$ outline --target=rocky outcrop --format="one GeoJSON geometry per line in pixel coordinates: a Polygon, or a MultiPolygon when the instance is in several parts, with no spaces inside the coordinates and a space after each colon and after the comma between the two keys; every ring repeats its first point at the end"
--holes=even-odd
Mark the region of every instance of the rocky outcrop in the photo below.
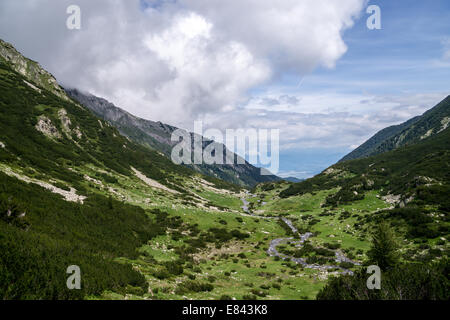
{"type": "Polygon", "coordinates": [[[26,58],[19,53],[12,45],[0,39],[0,58],[10,64],[13,70],[14,70],[27,78],[26,84],[36,90],[40,90],[38,87],[44,88],[59,97],[65,100],[69,100],[69,99],[65,92],[58,84],[55,78],[51,74],[46,71],[36,62],[26,58]]]}
{"type": "Polygon", "coordinates": [[[27,183],[30,183],[38,185],[48,190],[53,193],[61,195],[66,201],[70,202],[74,202],[83,203],[87,196],[77,195],[77,190],[71,187],[69,189],[71,190],[64,190],[53,185],[47,182],[36,179],[26,176],[21,173],[15,171],[9,167],[0,167],[0,170],[9,176],[14,177],[18,179],[27,183]]]}
{"type": "Polygon", "coordinates": [[[35,126],[36,130],[37,130],[46,136],[51,139],[61,139],[62,136],[56,127],[48,117],[44,116],[40,116],[36,125],[35,126]]]}

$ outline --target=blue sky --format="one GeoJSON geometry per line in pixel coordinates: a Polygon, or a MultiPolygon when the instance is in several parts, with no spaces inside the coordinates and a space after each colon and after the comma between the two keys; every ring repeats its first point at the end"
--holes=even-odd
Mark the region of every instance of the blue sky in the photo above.
{"type": "Polygon", "coordinates": [[[349,91],[363,89],[382,94],[396,93],[400,91],[448,91],[449,70],[435,65],[436,61],[440,60],[444,52],[442,41],[450,36],[450,2],[445,0],[417,1],[397,0],[395,1],[371,1],[370,3],[379,5],[382,13],[382,30],[370,30],[365,27],[367,14],[356,23],[354,27],[346,32],[343,38],[349,48],[347,53],[337,64],[336,70],[330,71],[319,71],[314,74],[323,77],[328,80],[342,82],[348,80],[352,81],[357,80],[361,82],[361,86],[342,88],[349,91]],[[377,85],[369,85],[373,82],[377,82],[377,85]]]}
{"type": "MultiPolygon", "coordinates": [[[[445,40],[450,38],[450,1],[432,1],[385,1],[370,1],[381,8],[382,30],[369,30],[366,26],[368,14],[364,14],[351,29],[345,31],[343,38],[349,50],[336,64],[335,69],[319,68],[304,78],[298,88],[299,76],[287,76],[276,84],[286,88],[289,93],[300,96],[304,93],[357,95],[394,96],[406,97],[410,94],[431,94],[418,109],[419,114],[432,106],[433,96],[437,103],[443,93],[450,94],[450,61],[444,61],[445,50],[450,50],[449,44],[445,45],[445,40]]],[[[286,175],[290,174],[299,177],[306,177],[318,173],[347,154],[351,149],[339,147],[314,148],[292,148],[281,153],[281,170],[286,175]]],[[[400,123],[407,118],[392,119],[386,125],[400,123]]],[[[360,108],[353,111],[362,114],[367,110],[360,108]]],[[[356,139],[354,145],[358,145],[363,139],[356,139]]],[[[264,88],[257,88],[254,92],[266,90],[264,88]]],[[[372,129],[367,133],[370,135],[376,132],[372,129]]]]}

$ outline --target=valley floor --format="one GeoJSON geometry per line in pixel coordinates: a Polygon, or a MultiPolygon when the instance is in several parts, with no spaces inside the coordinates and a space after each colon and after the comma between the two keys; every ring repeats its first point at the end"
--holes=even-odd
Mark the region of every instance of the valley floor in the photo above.
{"type": "Polygon", "coordinates": [[[226,206],[232,209],[227,211],[186,208],[159,207],[164,211],[188,224],[197,224],[200,231],[223,227],[229,230],[236,230],[249,235],[246,239],[229,241],[218,246],[210,244],[198,253],[193,254],[194,264],[177,276],[160,274],[162,264],[179,259],[176,248],[182,248],[190,232],[184,231],[183,237],[173,237],[181,230],[171,230],[165,235],[152,240],[141,248],[142,256],[138,259],[126,262],[132,263],[135,268],[144,274],[149,283],[149,292],[141,295],[118,295],[111,292],[106,293],[100,298],[111,299],[218,299],[222,298],[235,299],[313,299],[329,277],[344,273],[352,273],[352,269],[361,263],[369,246],[369,240],[364,233],[353,226],[358,216],[370,214],[389,205],[378,197],[376,192],[371,192],[362,200],[349,205],[339,207],[332,212],[328,212],[320,207],[327,195],[336,190],[332,190],[283,199],[278,198],[279,188],[268,192],[258,190],[253,194],[229,194],[216,198],[213,193],[210,200],[220,206],[226,206]],[[212,289],[198,292],[178,289],[191,281],[212,284],[212,289]],[[314,249],[301,257],[297,252],[306,244],[314,249]],[[341,212],[351,212],[350,216],[342,219],[341,212]]]}

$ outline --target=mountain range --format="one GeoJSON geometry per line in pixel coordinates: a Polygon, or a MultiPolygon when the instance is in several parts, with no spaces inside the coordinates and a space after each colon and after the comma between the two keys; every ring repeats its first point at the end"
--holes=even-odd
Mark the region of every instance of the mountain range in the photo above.
{"type": "MultiPolygon", "coordinates": [[[[311,191],[340,186],[340,190],[335,196],[335,200],[345,202],[359,198],[362,190],[380,189],[397,204],[402,203],[402,205],[430,192],[435,194],[440,199],[432,201],[443,204],[446,209],[449,202],[443,196],[449,188],[450,178],[450,144],[450,131],[448,127],[450,116],[450,95],[437,105],[429,110],[423,115],[412,119],[400,125],[387,128],[379,132],[336,164],[328,168],[318,175],[305,181],[292,185],[281,194],[286,197],[311,191]]],[[[429,198],[426,202],[432,202],[429,198]]]]}
{"type": "Polygon", "coordinates": [[[368,157],[392,150],[404,146],[416,143],[426,138],[437,134],[447,129],[450,124],[450,95],[448,97],[422,115],[413,118],[399,125],[389,127],[382,130],[360,146],[344,157],[339,161],[343,161],[368,157]]]}
{"type": "MultiPolygon", "coordinates": [[[[99,117],[115,126],[123,135],[129,138],[133,141],[158,151],[170,158],[172,149],[176,142],[171,141],[171,136],[174,131],[180,129],[160,122],[156,122],[139,118],[114,105],[106,100],[87,93],[83,93],[76,89],[66,89],[67,94],[72,98],[92,111],[99,117]]],[[[218,178],[231,183],[246,187],[254,187],[257,183],[275,181],[282,179],[274,175],[261,175],[261,169],[250,164],[242,159],[243,164],[238,164],[237,158],[236,154],[230,153],[235,160],[234,164],[213,165],[205,164],[188,164],[187,166],[201,173],[218,178]]],[[[201,137],[203,141],[203,150],[214,141],[201,137]]],[[[226,147],[220,144],[225,151],[226,147]]],[[[193,137],[194,133],[188,133],[193,137]]]]}
{"type": "Polygon", "coordinates": [[[193,167],[176,165],[168,158],[171,147],[170,134],[177,128],[161,123],[138,118],[102,99],[73,89],[67,91],[36,62],[24,57],[6,42],[0,41],[0,299],[222,299],[227,300],[344,298],[363,299],[448,299],[448,263],[450,227],[450,158],[449,97],[424,114],[401,125],[385,129],[343,159],[312,178],[302,181],[269,177],[264,181],[254,175],[259,169],[248,164],[223,168],[215,166],[193,167]],[[399,263],[391,270],[383,270],[382,289],[368,292],[365,266],[379,263],[372,258],[377,228],[385,222],[393,229],[398,247],[391,251],[399,263]],[[67,285],[68,267],[76,265],[81,269],[81,290],[71,290],[67,285]]]}

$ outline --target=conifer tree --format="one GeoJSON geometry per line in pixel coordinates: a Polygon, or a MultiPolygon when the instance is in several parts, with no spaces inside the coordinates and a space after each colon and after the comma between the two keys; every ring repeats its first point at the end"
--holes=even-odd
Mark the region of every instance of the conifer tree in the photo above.
{"type": "Polygon", "coordinates": [[[370,262],[379,266],[383,270],[388,270],[394,267],[398,263],[399,257],[398,253],[399,245],[393,230],[388,223],[382,221],[375,229],[372,236],[372,245],[370,249],[367,254],[370,262]]]}

